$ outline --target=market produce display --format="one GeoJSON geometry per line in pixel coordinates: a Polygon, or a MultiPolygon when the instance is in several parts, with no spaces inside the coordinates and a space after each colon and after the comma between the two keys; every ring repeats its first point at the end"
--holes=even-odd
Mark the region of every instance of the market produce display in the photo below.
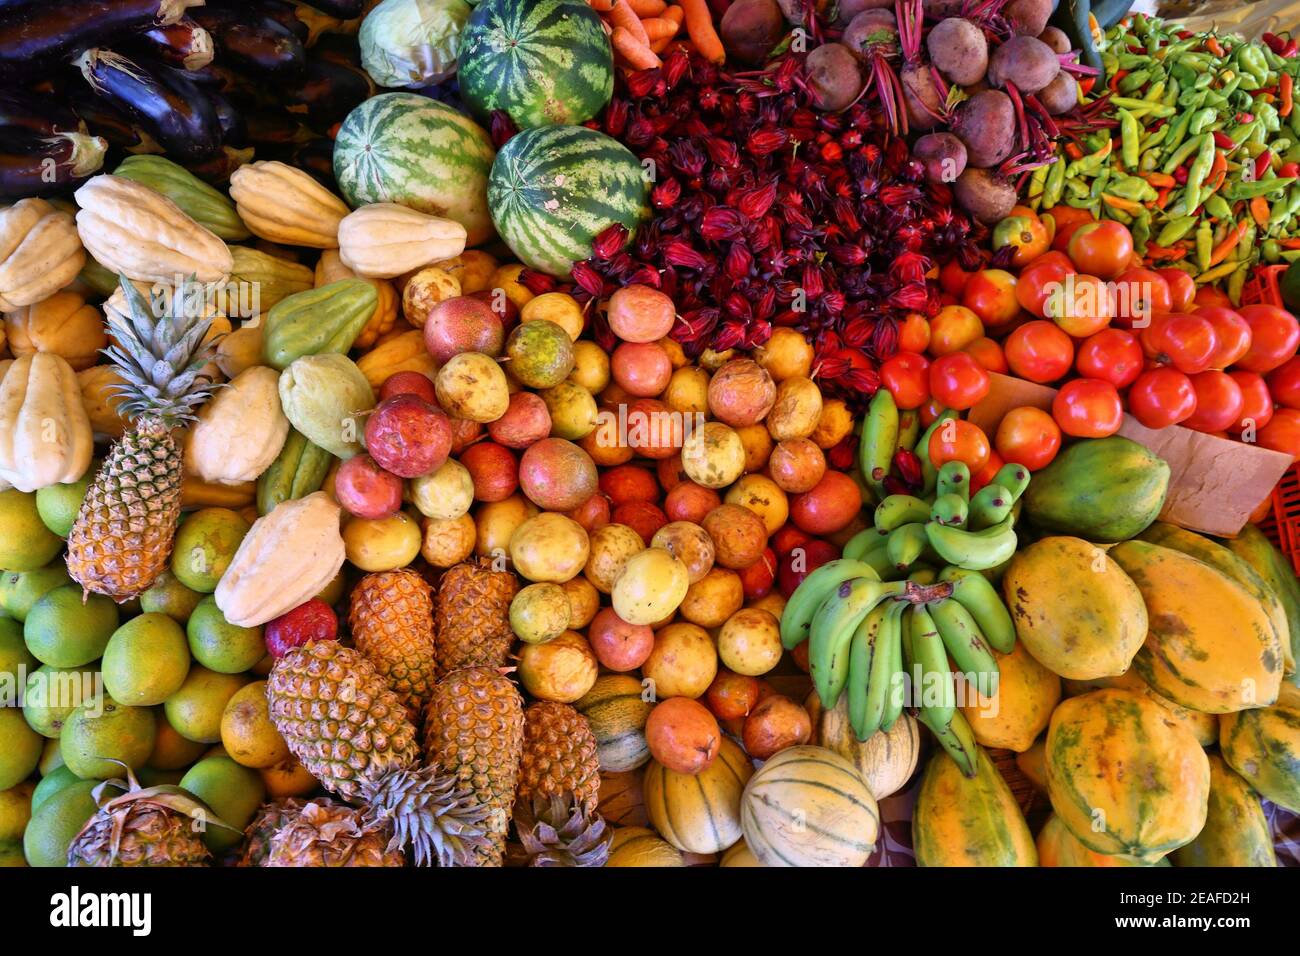
{"type": "Polygon", "coordinates": [[[1300,64],[1296,40],[1193,33],[1111,3],[746,0],[101,0],[63,18],[19,0],[0,14],[0,607],[0,864],[8,866],[1294,866],[1275,822],[1300,813],[1300,582],[1285,508],[1300,444],[1300,131],[1291,102],[1300,64]],[[1217,488],[1213,515],[1186,505],[1217,488]]]}

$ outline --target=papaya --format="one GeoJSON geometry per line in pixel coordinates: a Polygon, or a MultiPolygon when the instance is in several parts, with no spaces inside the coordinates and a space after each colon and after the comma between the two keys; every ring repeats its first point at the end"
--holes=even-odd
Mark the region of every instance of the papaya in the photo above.
{"type": "Polygon", "coordinates": [[[914,810],[912,825],[913,844],[917,865],[931,867],[944,866],[1031,867],[1037,865],[1037,852],[1033,838],[1015,797],[983,748],[978,748],[975,777],[967,778],[946,752],[935,752],[926,766],[914,810]]]}
{"type": "Polygon", "coordinates": [[[1194,839],[1205,823],[1210,782],[1209,760],[1192,734],[1149,697],[1118,689],[1102,689],[1063,701],[1052,716],[1046,743],[1046,767],[1049,796],[1055,813],[1082,844],[1098,853],[1127,855],[1142,863],[1153,863],[1194,839]]]}
{"type": "Polygon", "coordinates": [[[279,301],[266,313],[263,346],[263,355],[267,365],[282,371],[300,357],[328,353],[346,354],[362,331],[376,307],[379,298],[374,287],[363,279],[344,279],[325,286],[295,293],[279,301]]]}
{"type": "MultiPolygon", "coordinates": [[[[1099,853],[1083,845],[1070,831],[1057,815],[1051,814],[1038,834],[1036,841],[1040,867],[1137,867],[1147,865],[1123,855],[1111,855],[1099,853]]],[[[1171,866],[1167,858],[1161,858],[1154,866],[1171,866]]]]}
{"type": "Polygon", "coordinates": [[[1063,678],[1084,680],[1123,674],[1146,639],[1148,626],[1147,610],[1138,587],[1104,550],[1080,538],[1071,536],[1048,536],[1015,553],[1002,581],[1004,597],[1015,626],[1018,640],[1039,663],[1063,678]]]}
{"type": "Polygon", "coordinates": [[[1063,681],[1063,689],[1066,696],[1076,696],[1103,688],[1115,688],[1127,690],[1147,696],[1166,709],[1169,714],[1188,729],[1203,747],[1211,747],[1219,738],[1219,723],[1216,715],[1192,710],[1162,696],[1155,691],[1144,681],[1135,668],[1130,668],[1127,672],[1116,677],[1099,678],[1088,681],[1063,681]]]}
{"type": "Polygon", "coordinates": [[[1208,713],[1229,713],[1251,707],[1267,706],[1276,700],[1283,669],[1281,647],[1266,611],[1241,586],[1213,567],[1179,551],[1135,539],[1117,545],[1108,552],[1135,582],[1146,604],[1150,623],[1147,638],[1132,664],[1144,681],[1160,694],[1190,709],[1208,713]]]}
{"type": "MultiPolygon", "coordinates": [[[[1225,541],[1225,546],[1249,564],[1280,598],[1287,619],[1292,660],[1300,660],[1300,582],[1289,560],[1280,553],[1257,527],[1247,524],[1236,538],[1225,541]]],[[[1292,683],[1300,685],[1300,670],[1295,670],[1289,679],[1292,683]]]]}
{"type": "Polygon", "coordinates": [[[1080,441],[1065,449],[1045,468],[1035,473],[1023,496],[1025,518],[1043,530],[1081,537],[1095,542],[1118,542],[1134,537],[1152,523],[1160,513],[1167,494],[1170,472],[1168,464],[1143,446],[1120,435],[1080,441]]]}
{"type": "Polygon", "coordinates": [[[1245,779],[1255,791],[1272,802],[1294,813],[1300,813],[1300,689],[1285,683],[1274,706],[1225,715],[1220,720],[1220,750],[1227,764],[1245,779]]]}
{"type": "Polygon", "coordinates": [[[1205,826],[1192,842],[1174,851],[1173,858],[1179,867],[1277,867],[1271,830],[1258,796],[1246,781],[1229,767],[1219,754],[1209,754],[1211,785],[1205,826]]]}
{"type": "Polygon", "coordinates": [[[1017,641],[1010,654],[995,653],[1000,673],[996,691],[991,697],[985,697],[971,685],[967,685],[969,695],[975,699],[962,703],[962,709],[977,742],[986,747],[1008,749],[1018,753],[1029,749],[1038,735],[1047,727],[1051,714],[1061,697],[1060,678],[1030,655],[1022,642],[1017,641]]]}
{"type": "Polygon", "coordinates": [[[291,428],[278,456],[257,481],[257,507],[259,515],[267,515],[282,501],[300,498],[320,490],[331,465],[335,460],[333,455],[311,442],[297,430],[291,428]]]}
{"type": "Polygon", "coordinates": [[[1025,777],[1033,784],[1036,789],[1043,793],[1047,792],[1045,757],[1046,751],[1045,735],[1037,740],[1026,750],[1016,754],[1015,759],[1016,766],[1025,777]]]}

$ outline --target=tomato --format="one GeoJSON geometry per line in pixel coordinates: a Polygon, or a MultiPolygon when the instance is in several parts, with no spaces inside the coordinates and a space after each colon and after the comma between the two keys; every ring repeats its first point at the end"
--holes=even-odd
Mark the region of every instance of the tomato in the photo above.
{"type": "Polygon", "coordinates": [[[1115,278],[1127,269],[1134,250],[1132,237],[1128,229],[1120,223],[1110,220],[1084,224],[1074,230],[1068,241],[1066,249],[1070,258],[1081,271],[1109,280],[1115,278]]]}
{"type": "Polygon", "coordinates": [[[1258,444],[1263,447],[1286,453],[1294,459],[1300,458],[1300,410],[1285,407],[1277,409],[1271,421],[1258,432],[1258,444]]]}
{"type": "Polygon", "coordinates": [[[974,494],[993,480],[999,470],[1004,466],[1005,462],[995,449],[990,452],[988,460],[984,466],[979,472],[972,474],[970,484],[970,493],[974,494]]]}
{"type": "Polygon", "coordinates": [[[1031,210],[1028,215],[1018,213],[1014,212],[994,225],[992,233],[992,247],[995,251],[1009,246],[1014,248],[1010,263],[1020,269],[1048,250],[1051,241],[1045,224],[1031,210]]]}
{"type": "Polygon", "coordinates": [[[1056,206],[1044,211],[1040,215],[1053,217],[1055,224],[1055,231],[1052,243],[1052,249],[1064,252],[1073,233],[1078,227],[1095,221],[1093,215],[1086,210],[1068,206],[1056,206]]]}
{"type": "Polygon", "coordinates": [[[1195,306],[1210,305],[1226,308],[1234,308],[1233,304],[1227,294],[1220,289],[1207,284],[1199,286],[1194,293],[1193,302],[1195,306]]]}
{"type": "Polygon", "coordinates": [[[1160,429],[1183,421],[1193,414],[1196,408],[1196,393],[1188,376],[1174,368],[1159,367],[1142,373],[1129,389],[1128,396],[1129,411],[1140,423],[1149,428],[1160,429]]]}
{"type": "Polygon", "coordinates": [[[1005,340],[1004,349],[1009,368],[1019,377],[1041,384],[1057,380],[1069,371],[1073,360],[1073,344],[1069,336],[1052,322],[1037,319],[1015,329],[1005,340]]]}
{"type": "Polygon", "coordinates": [[[1243,432],[1248,426],[1256,430],[1266,425],[1274,414],[1274,402],[1276,395],[1270,393],[1270,387],[1258,373],[1241,370],[1233,370],[1227,374],[1236,382],[1242,393],[1243,403],[1238,421],[1229,426],[1227,430],[1237,433],[1243,432]]]}
{"type": "Polygon", "coordinates": [[[1113,294],[1115,313],[1121,324],[1132,327],[1140,327],[1148,323],[1155,316],[1173,312],[1171,291],[1165,279],[1156,272],[1145,268],[1133,268],[1125,271],[1115,281],[1113,294]]]}
{"type": "Polygon", "coordinates": [[[985,368],[970,355],[963,351],[936,358],[929,368],[929,386],[931,395],[948,408],[962,410],[970,409],[988,394],[990,383],[989,375],[985,368]]]}
{"type": "Polygon", "coordinates": [[[1196,408],[1192,415],[1181,423],[1186,427],[1205,432],[1219,432],[1229,428],[1240,421],[1244,398],[1239,384],[1224,371],[1211,369],[1191,376],[1191,382],[1196,395],[1196,408]]]}
{"type": "Polygon", "coordinates": [[[1293,357],[1270,372],[1267,378],[1267,386],[1271,393],[1272,399],[1283,406],[1300,409],[1300,357],[1293,357]]]}
{"type": "Polygon", "coordinates": [[[930,321],[930,335],[929,350],[932,355],[939,356],[961,351],[966,345],[984,335],[984,328],[980,317],[968,307],[960,305],[943,306],[930,321]]]}
{"type": "Polygon", "coordinates": [[[940,269],[939,278],[941,289],[952,296],[960,297],[968,281],[973,274],[962,269],[955,257],[947,263],[940,269]]]}
{"type": "Polygon", "coordinates": [[[1128,387],[1141,373],[1146,361],[1140,343],[1134,334],[1122,329],[1110,328],[1096,333],[1078,344],[1075,365],[1080,376],[1108,381],[1118,389],[1128,387]]]}
{"type": "Polygon", "coordinates": [[[931,463],[937,468],[949,461],[957,460],[965,463],[973,474],[982,469],[990,458],[990,447],[987,436],[980,428],[965,420],[952,419],[945,422],[935,429],[930,438],[928,450],[931,463]]]}
{"type": "Polygon", "coordinates": [[[1045,317],[1045,304],[1050,295],[1072,275],[1077,271],[1064,254],[1050,251],[1023,270],[1017,280],[1016,289],[1017,300],[1023,309],[1041,318],[1045,317]]]}
{"type": "Polygon", "coordinates": [[[1191,275],[1183,270],[1171,267],[1154,270],[1165,282],[1170,292],[1171,303],[1169,311],[1183,312],[1192,307],[1197,288],[1194,280],[1191,275]]]}
{"type": "Polygon", "coordinates": [[[1221,370],[1237,362],[1249,349],[1252,337],[1251,327],[1241,315],[1232,309],[1218,306],[1198,306],[1192,314],[1206,319],[1214,329],[1217,341],[1217,345],[1211,359],[1209,368],[1221,370]]]}
{"type": "Polygon", "coordinates": [[[1062,270],[1067,274],[1072,274],[1078,271],[1068,256],[1064,252],[1053,250],[1044,253],[1028,264],[1025,268],[1055,267],[1062,270]]]}
{"type": "Polygon", "coordinates": [[[930,322],[922,313],[910,312],[905,317],[899,328],[898,350],[907,352],[924,353],[930,345],[932,332],[930,322]]]}
{"type": "Polygon", "coordinates": [[[1030,406],[1024,406],[1011,409],[1005,414],[995,434],[995,449],[1004,461],[1022,465],[1030,471],[1037,471],[1051,462],[1059,451],[1061,443],[1061,429],[1051,415],[1042,409],[1030,406]]]}
{"type": "Polygon", "coordinates": [[[1250,524],[1258,524],[1265,520],[1271,513],[1273,501],[1271,494],[1264,499],[1251,514],[1248,520],[1250,524]]]}
{"type": "Polygon", "coordinates": [[[1300,323],[1289,312],[1274,306],[1262,304],[1242,306],[1239,312],[1249,325],[1252,331],[1251,345],[1247,353],[1236,362],[1237,367],[1263,374],[1277,368],[1295,356],[1300,343],[1300,323]]]}
{"type": "Polygon", "coordinates": [[[962,294],[961,304],[972,310],[986,326],[996,327],[1008,324],[1016,318],[1021,309],[1015,293],[1016,277],[1007,271],[996,269],[984,269],[972,275],[962,294]]]}
{"type": "Polygon", "coordinates": [[[924,356],[913,352],[898,352],[880,365],[879,374],[882,384],[892,395],[898,408],[903,409],[917,408],[929,398],[928,372],[929,362],[924,356]]]}
{"type": "Polygon", "coordinates": [[[1171,365],[1188,376],[1208,369],[1218,345],[1214,328],[1207,319],[1193,314],[1172,313],[1154,318],[1150,325],[1142,329],[1139,336],[1145,355],[1158,364],[1171,365]]]}
{"type": "Polygon", "coordinates": [[[1074,379],[1062,385],[1052,402],[1052,416],[1065,434],[1085,438],[1101,438],[1114,434],[1123,422],[1123,408],[1118,392],[1112,383],[1098,379],[1074,379]]]}
{"type": "Polygon", "coordinates": [[[1008,366],[1001,345],[994,340],[986,337],[982,337],[972,342],[965,347],[964,351],[969,354],[988,371],[1004,374],[1008,372],[1008,366]]]}
{"type": "Polygon", "coordinates": [[[931,397],[919,407],[920,417],[920,423],[922,428],[928,428],[938,417],[945,409],[941,403],[931,397]]]}
{"type": "Polygon", "coordinates": [[[1091,275],[1080,274],[1068,276],[1050,292],[1043,306],[1044,316],[1051,319],[1071,337],[1084,338],[1107,327],[1114,316],[1114,305],[1111,292],[1106,283],[1091,275]]]}

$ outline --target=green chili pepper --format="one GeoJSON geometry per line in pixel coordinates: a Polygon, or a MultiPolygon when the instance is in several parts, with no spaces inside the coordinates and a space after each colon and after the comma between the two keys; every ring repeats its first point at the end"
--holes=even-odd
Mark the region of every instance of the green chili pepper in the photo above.
{"type": "Polygon", "coordinates": [[[1125,94],[1130,94],[1135,92],[1146,86],[1151,77],[1151,71],[1148,69],[1139,69],[1129,73],[1120,80],[1118,84],[1118,89],[1125,94]]]}
{"type": "Polygon", "coordinates": [[[1161,80],[1153,83],[1141,98],[1147,102],[1163,103],[1162,98],[1164,94],[1166,86],[1165,81],[1161,80]]]}
{"type": "Polygon", "coordinates": [[[1195,211],[1201,201],[1201,191],[1213,163],[1216,147],[1212,133],[1204,133],[1200,138],[1195,158],[1189,166],[1185,197],[1186,206],[1189,211],[1195,211]]]}
{"type": "Polygon", "coordinates": [[[1110,103],[1116,107],[1121,107],[1132,110],[1141,110],[1158,118],[1165,118],[1175,115],[1177,109],[1147,102],[1146,100],[1124,97],[1111,96],[1110,103]]]}
{"type": "Polygon", "coordinates": [[[1213,74],[1208,72],[1201,72],[1196,78],[1193,86],[1197,89],[1204,89],[1208,88],[1215,78],[1213,74]]]}
{"type": "Polygon", "coordinates": [[[1234,271],[1229,278],[1227,284],[1227,294],[1234,307],[1240,305],[1242,293],[1249,269],[1249,263],[1242,262],[1234,271]]]}
{"type": "Polygon", "coordinates": [[[1094,199],[1099,199],[1102,193],[1105,191],[1110,179],[1111,173],[1110,168],[1106,168],[1100,172],[1098,176],[1093,179],[1089,192],[1089,196],[1094,199]]]}
{"type": "MultiPolygon", "coordinates": [[[[1202,139],[1198,138],[1187,139],[1178,149],[1173,151],[1162,167],[1162,171],[1167,174],[1171,174],[1200,148],[1202,139]]],[[[1165,149],[1168,151],[1168,144],[1165,149]]]]}
{"type": "Polygon", "coordinates": [[[1121,176],[1112,180],[1107,191],[1113,195],[1136,202],[1154,201],[1157,197],[1157,191],[1147,182],[1138,176],[1121,176]]]}
{"type": "Polygon", "coordinates": [[[1218,117],[1217,111],[1213,108],[1208,106],[1196,112],[1191,121],[1189,128],[1189,135],[1196,136],[1204,132],[1218,117]]]}
{"type": "Polygon", "coordinates": [[[1181,216],[1170,221],[1163,227],[1156,240],[1158,246],[1168,247],[1186,236],[1196,223],[1195,217],[1189,216],[1181,216]]]}
{"type": "Polygon", "coordinates": [[[1110,156],[1112,148],[1112,142],[1108,137],[1101,148],[1071,163],[1065,174],[1071,178],[1081,175],[1091,175],[1100,170],[1105,162],[1110,156]]]}
{"type": "Polygon", "coordinates": [[[1255,241],[1257,229],[1254,223],[1250,221],[1234,249],[1236,261],[1248,264],[1255,252],[1255,241]]]}
{"type": "Polygon", "coordinates": [[[1280,256],[1280,245],[1275,239],[1267,239],[1261,245],[1261,252],[1263,257],[1266,262],[1271,263],[1277,262],[1280,256]]]}
{"type": "Polygon", "coordinates": [[[1202,220],[1195,232],[1195,254],[1198,267],[1202,272],[1210,268],[1209,261],[1213,251],[1214,238],[1211,223],[1207,220],[1202,220]]]}
{"type": "Polygon", "coordinates": [[[1030,205],[1035,209],[1039,208],[1044,192],[1046,179],[1048,172],[1048,166],[1041,166],[1034,169],[1030,179],[1027,195],[1030,205]]]}
{"type": "Polygon", "coordinates": [[[1281,252],[1280,257],[1284,262],[1290,263],[1300,259],[1300,249],[1295,250],[1286,250],[1281,252]]]}
{"type": "Polygon", "coordinates": [[[1183,113],[1171,124],[1165,124],[1172,127],[1163,145],[1163,153],[1167,156],[1172,155],[1184,141],[1186,137],[1192,114],[1188,111],[1183,113]]]}
{"type": "Polygon", "coordinates": [[[1145,209],[1140,213],[1134,216],[1131,231],[1135,250],[1138,255],[1145,255],[1151,229],[1151,219],[1149,211],[1145,209]]]}
{"type": "Polygon", "coordinates": [[[1279,178],[1275,177],[1251,181],[1247,181],[1236,179],[1226,183],[1223,191],[1228,199],[1232,201],[1247,200],[1260,196],[1268,196],[1282,191],[1297,181],[1294,177],[1279,178]]]}
{"type": "Polygon", "coordinates": [[[1061,156],[1050,166],[1044,188],[1043,199],[1043,206],[1049,209],[1059,204],[1064,184],[1067,161],[1061,156]]]}
{"type": "Polygon", "coordinates": [[[1066,190],[1071,194],[1071,198],[1080,199],[1091,201],[1087,184],[1081,178],[1066,178],[1064,185],[1066,190]]]}
{"type": "Polygon", "coordinates": [[[1232,215],[1231,207],[1221,194],[1215,193],[1206,198],[1204,205],[1205,211],[1209,215],[1219,219],[1230,219],[1232,215]]]}
{"type": "Polygon", "coordinates": [[[1140,149],[1144,154],[1150,155],[1155,158],[1155,147],[1161,145],[1169,133],[1171,128],[1170,124],[1165,124],[1155,131],[1141,140],[1140,149]]]}
{"type": "Polygon", "coordinates": [[[1137,119],[1127,109],[1119,108],[1117,112],[1119,118],[1122,143],[1122,159],[1125,167],[1131,169],[1137,166],[1139,158],[1139,148],[1140,128],[1137,119]]]}

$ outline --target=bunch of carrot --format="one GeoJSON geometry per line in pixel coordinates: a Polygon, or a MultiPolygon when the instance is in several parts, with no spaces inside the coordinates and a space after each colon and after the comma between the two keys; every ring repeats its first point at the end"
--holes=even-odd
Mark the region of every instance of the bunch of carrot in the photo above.
{"type": "Polygon", "coordinates": [[[706,0],[675,0],[671,4],[665,0],[588,0],[589,5],[601,15],[609,32],[619,65],[634,70],[650,69],[661,66],[660,54],[666,51],[672,44],[688,42],[698,52],[711,61],[720,64],[725,61],[725,51],[714,25],[712,13],[706,0]],[[687,40],[677,39],[684,28],[687,40]]]}

